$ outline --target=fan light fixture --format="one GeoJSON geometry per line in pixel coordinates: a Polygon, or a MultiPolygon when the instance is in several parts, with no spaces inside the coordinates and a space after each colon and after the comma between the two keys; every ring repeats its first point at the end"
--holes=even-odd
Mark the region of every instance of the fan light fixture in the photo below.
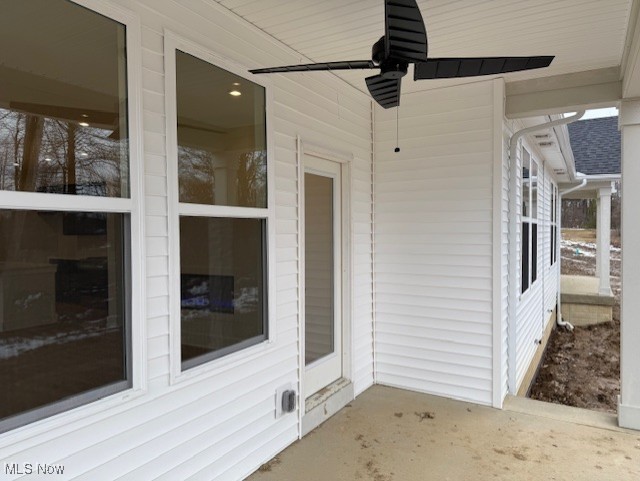
{"type": "Polygon", "coordinates": [[[400,102],[401,79],[407,74],[409,64],[414,64],[414,80],[442,79],[491,75],[548,67],[554,58],[553,56],[454,58],[429,58],[426,28],[419,8],[415,0],[384,0],[385,10],[385,33],[373,46],[371,60],[341,61],[256,69],[249,71],[254,74],[292,72],[325,71],[363,69],[380,69],[380,74],[365,79],[367,87],[375,101],[385,109],[398,106],[400,102]]]}

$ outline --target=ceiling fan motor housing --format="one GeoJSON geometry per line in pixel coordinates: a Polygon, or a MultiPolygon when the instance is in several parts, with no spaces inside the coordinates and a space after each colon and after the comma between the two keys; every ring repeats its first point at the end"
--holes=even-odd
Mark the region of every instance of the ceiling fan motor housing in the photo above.
{"type": "Polygon", "coordinates": [[[400,59],[389,58],[385,58],[385,37],[383,36],[372,46],[372,60],[378,65],[381,70],[381,76],[387,79],[399,79],[405,76],[408,70],[408,62],[400,59]]]}

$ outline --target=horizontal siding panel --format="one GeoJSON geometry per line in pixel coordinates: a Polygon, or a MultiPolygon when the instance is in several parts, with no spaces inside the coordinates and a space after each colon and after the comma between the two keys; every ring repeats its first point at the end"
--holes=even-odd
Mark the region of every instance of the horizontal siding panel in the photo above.
{"type": "MultiPolygon", "coordinates": [[[[383,257],[386,262],[376,261],[376,271],[379,273],[394,273],[400,270],[407,274],[419,274],[424,271],[424,265],[445,267],[450,266],[461,266],[468,265],[471,267],[482,267],[487,268],[486,263],[486,259],[489,254],[484,253],[481,255],[470,254],[468,249],[440,249],[442,252],[432,252],[435,250],[430,248],[430,253],[425,255],[419,254],[396,254],[398,248],[389,248],[383,257]]],[[[416,244],[398,244],[403,250],[410,248],[416,244]]],[[[377,252],[383,251],[380,248],[377,252]]],[[[390,242],[394,241],[391,237],[390,242]]]]}
{"type": "Polygon", "coordinates": [[[379,373],[377,380],[379,384],[431,394],[436,393],[441,396],[488,405],[491,403],[491,398],[490,383],[485,390],[471,387],[461,386],[455,383],[440,383],[421,377],[417,378],[401,374],[393,374],[379,373]]]}
{"type": "MultiPolygon", "coordinates": [[[[480,391],[486,391],[491,389],[491,382],[486,380],[486,372],[478,371],[478,378],[468,375],[462,375],[452,372],[447,372],[443,366],[439,365],[435,365],[422,361],[411,360],[396,364],[393,361],[399,360],[397,358],[387,359],[380,355],[379,362],[384,362],[386,367],[385,374],[391,376],[399,376],[412,377],[416,379],[426,378],[431,382],[442,384],[447,384],[454,388],[461,384],[470,389],[476,389],[480,391]]],[[[471,368],[465,368],[466,373],[472,373],[471,368]]]]}
{"type": "Polygon", "coordinates": [[[491,402],[492,376],[492,328],[493,134],[493,86],[491,82],[481,82],[474,85],[408,96],[401,113],[401,153],[395,154],[395,121],[389,112],[376,111],[375,246],[377,380],[382,383],[487,404],[491,402]]]}

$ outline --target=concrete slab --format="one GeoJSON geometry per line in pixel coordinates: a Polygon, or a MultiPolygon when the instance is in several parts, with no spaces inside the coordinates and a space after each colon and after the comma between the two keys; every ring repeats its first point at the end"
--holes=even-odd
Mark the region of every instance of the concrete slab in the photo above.
{"type": "Polygon", "coordinates": [[[583,326],[608,322],[611,322],[613,317],[613,306],[615,303],[615,299],[613,295],[603,295],[599,293],[599,278],[586,276],[577,276],[563,275],[561,278],[561,291],[562,311],[563,319],[571,323],[575,326],[583,326]]]}
{"type": "Polygon", "coordinates": [[[592,305],[612,306],[615,302],[613,294],[607,296],[599,294],[599,280],[597,277],[581,276],[575,276],[563,275],[561,278],[562,303],[572,303],[592,305]]]}
{"type": "Polygon", "coordinates": [[[248,479],[255,481],[282,481],[371,480],[375,481],[476,480],[572,480],[640,480],[640,432],[624,432],[605,422],[606,429],[562,420],[544,413],[530,414],[524,405],[517,404],[521,412],[502,410],[381,386],[374,386],[317,429],[287,449],[248,479]]]}

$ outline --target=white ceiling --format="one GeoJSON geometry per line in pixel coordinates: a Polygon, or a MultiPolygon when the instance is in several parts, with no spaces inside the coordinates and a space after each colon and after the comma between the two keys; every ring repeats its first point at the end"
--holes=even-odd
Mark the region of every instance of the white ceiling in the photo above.
{"type": "MultiPolygon", "coordinates": [[[[418,0],[429,35],[429,57],[461,56],[557,55],[550,68],[505,75],[507,81],[520,80],[617,66],[621,64],[632,0],[418,0]]],[[[300,62],[312,61],[365,60],[371,57],[371,45],[384,33],[383,0],[215,0],[301,54],[300,62]]],[[[414,81],[410,72],[403,82],[403,92],[417,91],[460,82],[460,80],[414,81]]],[[[364,78],[372,74],[366,71],[338,72],[338,75],[360,90],[366,91],[364,78]]],[[[306,73],[289,75],[313,75],[306,73]]]]}

